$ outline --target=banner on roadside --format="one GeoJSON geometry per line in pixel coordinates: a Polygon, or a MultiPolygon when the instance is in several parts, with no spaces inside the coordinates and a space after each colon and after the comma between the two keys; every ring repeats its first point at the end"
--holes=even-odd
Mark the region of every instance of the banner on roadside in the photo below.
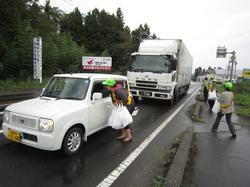
{"type": "Polygon", "coordinates": [[[86,56],[82,57],[82,69],[85,70],[98,70],[111,71],[112,69],[112,58],[110,57],[89,57],[86,56]]]}

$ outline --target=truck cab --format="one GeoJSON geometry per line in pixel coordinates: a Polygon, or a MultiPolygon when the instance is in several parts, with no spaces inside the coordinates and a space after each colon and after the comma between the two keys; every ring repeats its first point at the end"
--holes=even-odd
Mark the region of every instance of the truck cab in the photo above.
{"type": "Polygon", "coordinates": [[[132,95],[136,101],[139,97],[144,98],[160,99],[170,101],[172,105],[177,98],[178,100],[179,95],[186,93],[190,84],[191,80],[192,62],[192,58],[185,46],[181,40],[170,39],[168,40],[145,40],[141,43],[137,52],[131,54],[131,58],[128,69],[127,73],[132,95]]]}
{"type": "Polygon", "coordinates": [[[137,53],[133,53],[131,56],[131,60],[130,65],[128,71],[129,82],[131,90],[132,95],[136,97],[148,97],[160,99],[171,99],[171,94],[172,89],[175,85],[176,79],[176,59],[174,55],[157,53],[153,54],[143,53],[145,54],[137,53]]]}

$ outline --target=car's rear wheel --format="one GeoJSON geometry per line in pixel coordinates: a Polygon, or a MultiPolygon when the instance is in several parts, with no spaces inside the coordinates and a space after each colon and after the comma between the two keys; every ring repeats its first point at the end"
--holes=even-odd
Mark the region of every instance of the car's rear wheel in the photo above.
{"type": "Polygon", "coordinates": [[[65,154],[69,156],[76,154],[80,149],[82,145],[83,141],[83,134],[82,130],[78,127],[74,127],[70,129],[69,129],[64,138],[62,146],[62,149],[65,154]]]}

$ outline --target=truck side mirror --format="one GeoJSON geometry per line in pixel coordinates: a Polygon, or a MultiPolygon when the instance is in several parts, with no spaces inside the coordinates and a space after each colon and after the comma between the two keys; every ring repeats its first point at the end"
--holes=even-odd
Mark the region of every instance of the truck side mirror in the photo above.
{"type": "Polygon", "coordinates": [[[171,68],[172,70],[176,70],[177,66],[176,68],[177,64],[177,60],[173,60],[171,63],[171,68]]]}

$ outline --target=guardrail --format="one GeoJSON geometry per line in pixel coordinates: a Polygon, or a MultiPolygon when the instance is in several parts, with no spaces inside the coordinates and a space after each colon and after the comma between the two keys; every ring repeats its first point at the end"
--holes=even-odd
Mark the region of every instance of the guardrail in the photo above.
{"type": "Polygon", "coordinates": [[[41,92],[41,90],[25,90],[23,91],[12,92],[6,93],[0,93],[0,112],[1,112],[9,105],[13,103],[29,99],[34,98],[39,96],[41,92]]]}

